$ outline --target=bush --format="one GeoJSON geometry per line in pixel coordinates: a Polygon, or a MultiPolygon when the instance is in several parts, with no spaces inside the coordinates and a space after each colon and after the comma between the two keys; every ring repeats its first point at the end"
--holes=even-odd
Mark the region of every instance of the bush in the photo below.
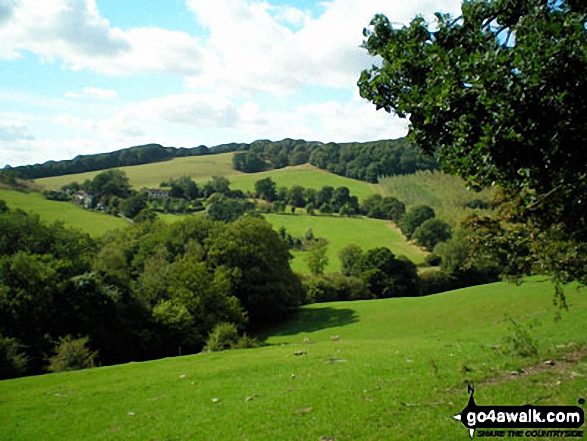
{"type": "Polygon", "coordinates": [[[98,353],[90,351],[87,346],[89,338],[85,337],[74,339],[69,335],[60,338],[54,349],[54,355],[49,358],[49,365],[47,369],[51,372],[59,372],[84,369],[94,367],[94,361],[98,353]]]}
{"type": "Polygon", "coordinates": [[[428,295],[448,291],[455,288],[456,285],[454,279],[449,276],[444,270],[432,269],[431,270],[425,271],[420,274],[420,295],[428,295]]]}
{"type": "Polygon", "coordinates": [[[445,222],[436,218],[432,218],[423,222],[414,232],[412,237],[417,244],[429,251],[431,251],[438,243],[447,241],[452,235],[452,228],[445,222]]]}
{"type": "Polygon", "coordinates": [[[238,330],[235,324],[231,323],[222,322],[215,325],[213,329],[210,333],[204,349],[205,352],[212,352],[221,351],[234,348],[239,340],[238,330]]]}
{"type": "Polygon", "coordinates": [[[504,337],[503,341],[505,345],[504,352],[517,355],[524,357],[537,356],[538,354],[538,349],[537,342],[532,332],[534,328],[539,325],[537,321],[530,321],[525,324],[520,323],[509,316],[505,317],[509,323],[508,328],[510,334],[504,337]]]}
{"type": "Polygon", "coordinates": [[[242,349],[255,348],[260,346],[260,345],[257,339],[246,334],[246,333],[241,336],[233,347],[235,349],[242,349]]]}
{"type": "Polygon", "coordinates": [[[424,259],[426,264],[430,266],[438,266],[441,264],[442,260],[441,256],[438,255],[433,253],[429,253],[424,259]]]}
{"type": "Polygon", "coordinates": [[[0,380],[18,377],[24,375],[25,373],[28,360],[28,357],[21,352],[21,346],[18,341],[12,338],[6,338],[0,335],[0,380]]]}
{"type": "Polygon", "coordinates": [[[370,292],[367,288],[363,280],[357,277],[347,277],[336,273],[325,276],[311,276],[304,279],[303,285],[306,303],[355,300],[373,298],[370,292]]]}

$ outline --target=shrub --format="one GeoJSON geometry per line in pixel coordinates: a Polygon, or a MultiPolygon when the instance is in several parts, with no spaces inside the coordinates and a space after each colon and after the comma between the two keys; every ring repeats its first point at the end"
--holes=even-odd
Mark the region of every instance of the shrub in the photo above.
{"type": "Polygon", "coordinates": [[[222,322],[215,325],[213,329],[210,333],[204,349],[207,352],[212,352],[221,351],[234,348],[239,340],[238,330],[235,324],[231,323],[222,322]]]}
{"type": "Polygon", "coordinates": [[[433,249],[436,244],[447,241],[452,235],[452,230],[449,224],[437,218],[432,218],[423,222],[414,232],[412,237],[417,244],[429,251],[433,249]]]}
{"type": "Polygon", "coordinates": [[[21,352],[21,346],[16,339],[4,337],[0,335],[0,380],[18,377],[25,374],[28,357],[21,352]]]}
{"type": "Polygon", "coordinates": [[[441,256],[438,255],[433,253],[431,253],[426,256],[424,260],[427,265],[434,266],[438,266],[441,264],[442,260],[441,256]]]}
{"type": "Polygon", "coordinates": [[[532,330],[538,325],[538,321],[530,321],[525,324],[520,323],[509,316],[505,317],[509,323],[508,328],[510,334],[504,337],[503,341],[505,345],[504,352],[526,357],[534,356],[538,355],[538,348],[536,339],[532,334],[532,330]]]}
{"type": "Polygon", "coordinates": [[[260,345],[257,339],[246,334],[246,333],[241,336],[233,347],[235,349],[242,349],[255,348],[260,346],[260,345]]]}
{"type": "Polygon", "coordinates": [[[51,372],[59,372],[84,369],[94,367],[94,361],[98,353],[90,351],[87,345],[89,341],[89,337],[85,337],[74,339],[70,335],[60,338],[54,349],[54,355],[49,358],[49,365],[47,369],[51,372]]]}
{"type": "Polygon", "coordinates": [[[304,279],[303,285],[306,302],[307,303],[369,299],[372,297],[363,280],[357,277],[348,277],[336,273],[323,276],[309,276],[304,279]]]}
{"type": "Polygon", "coordinates": [[[420,274],[420,295],[428,295],[448,291],[455,288],[457,284],[455,282],[445,271],[436,269],[431,269],[420,274]]]}

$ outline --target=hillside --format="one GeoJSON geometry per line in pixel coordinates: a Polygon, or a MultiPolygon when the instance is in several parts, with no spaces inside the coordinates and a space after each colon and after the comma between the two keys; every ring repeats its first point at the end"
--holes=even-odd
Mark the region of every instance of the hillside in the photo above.
{"type": "MultiPolygon", "coordinates": [[[[205,182],[213,176],[224,176],[230,178],[244,173],[234,170],[232,163],[233,152],[222,154],[177,158],[167,161],[155,163],[131,166],[120,167],[127,175],[131,184],[135,189],[148,188],[157,188],[161,182],[167,181],[171,178],[178,178],[184,176],[189,176],[197,182],[205,182]]],[[[34,182],[47,189],[56,189],[75,181],[81,184],[87,179],[91,179],[102,171],[89,172],[38,179],[34,182]]]]}
{"type": "Polygon", "coordinates": [[[268,337],[269,347],[206,354],[0,382],[0,438],[57,440],[100,439],[212,439],[287,440],[468,439],[467,429],[450,417],[464,409],[468,399],[466,382],[474,382],[477,404],[521,405],[525,403],[573,405],[587,393],[587,357],[584,324],[587,319],[587,299],[573,288],[567,290],[570,306],[561,321],[553,321],[552,286],[537,279],[519,286],[504,283],[475,287],[429,297],[319,304],[303,308],[298,318],[274,330],[268,337]],[[508,314],[523,324],[534,318],[541,324],[530,333],[538,345],[540,358],[526,358],[504,353],[503,337],[513,335],[504,316],[508,314]]]}
{"type": "Polygon", "coordinates": [[[495,188],[486,188],[479,192],[468,190],[463,179],[437,171],[422,171],[408,175],[380,178],[379,187],[383,195],[396,197],[405,203],[407,208],[419,205],[427,205],[434,209],[437,216],[454,225],[468,215],[474,212],[483,212],[483,210],[467,208],[466,204],[479,200],[489,205],[495,194],[495,188]]]}
{"type": "Polygon", "coordinates": [[[33,212],[39,215],[42,220],[51,223],[57,221],[62,222],[67,226],[83,231],[95,237],[100,236],[111,230],[124,227],[129,224],[120,218],[93,211],[87,211],[80,208],[72,203],[51,201],[44,198],[42,194],[34,192],[26,193],[8,190],[0,189],[0,199],[5,200],[10,208],[17,209],[21,209],[28,212],[33,212]]]}
{"type": "MultiPolygon", "coordinates": [[[[327,251],[329,262],[325,272],[340,271],[341,265],[338,255],[341,249],[350,244],[356,244],[365,250],[380,247],[388,247],[396,256],[404,255],[417,264],[422,264],[427,253],[420,248],[406,241],[394,224],[388,221],[366,218],[350,218],[336,217],[268,214],[264,216],[277,230],[281,227],[285,227],[288,233],[296,237],[303,237],[307,229],[311,228],[315,237],[325,238],[329,241],[327,251]]],[[[304,260],[304,252],[294,250],[293,254],[295,258],[292,262],[292,270],[302,273],[310,273],[304,260]]]]}
{"type": "MultiPolygon", "coordinates": [[[[124,167],[119,168],[128,175],[131,186],[136,189],[147,188],[156,188],[164,181],[168,181],[172,178],[178,179],[183,176],[190,176],[196,183],[205,183],[214,176],[225,176],[231,181],[231,187],[245,191],[254,191],[254,183],[269,176],[280,186],[291,187],[295,185],[301,185],[307,188],[319,189],[325,186],[339,187],[346,186],[350,192],[361,200],[379,191],[376,186],[360,181],[336,175],[307,164],[262,172],[249,174],[240,172],[234,169],[232,163],[233,153],[181,158],[176,158],[166,162],[124,167]]],[[[57,189],[74,181],[81,183],[88,179],[93,179],[100,171],[38,179],[35,183],[47,189],[57,189]]]]}

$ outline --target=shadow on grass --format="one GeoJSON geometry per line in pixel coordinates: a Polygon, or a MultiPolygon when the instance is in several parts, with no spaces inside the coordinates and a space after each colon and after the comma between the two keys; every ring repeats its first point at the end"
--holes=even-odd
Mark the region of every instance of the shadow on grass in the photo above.
{"type": "Polygon", "coordinates": [[[322,308],[302,309],[297,311],[295,315],[286,322],[277,328],[275,328],[265,336],[264,340],[269,336],[283,336],[294,335],[304,332],[312,332],[349,325],[358,321],[358,315],[353,309],[337,309],[329,307],[322,308]]]}

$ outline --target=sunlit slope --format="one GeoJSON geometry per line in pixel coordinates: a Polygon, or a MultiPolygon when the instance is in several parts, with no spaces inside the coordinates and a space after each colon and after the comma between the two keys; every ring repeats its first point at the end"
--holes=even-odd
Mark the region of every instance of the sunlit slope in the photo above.
{"type": "MultiPolygon", "coordinates": [[[[350,218],[335,216],[317,216],[268,214],[263,216],[273,225],[275,230],[284,227],[288,233],[295,237],[303,237],[309,227],[316,238],[326,238],[328,242],[327,254],[329,261],[326,272],[340,271],[341,265],[338,255],[341,249],[350,244],[356,244],[365,250],[380,247],[387,247],[397,256],[404,255],[417,264],[423,263],[426,253],[421,249],[406,241],[394,224],[388,221],[366,218],[350,218]]],[[[293,251],[295,257],[292,263],[292,267],[296,272],[307,273],[308,269],[304,259],[305,252],[293,251]]]]}
{"type": "Polygon", "coordinates": [[[434,209],[437,216],[453,224],[457,223],[469,214],[476,212],[484,212],[483,210],[467,208],[467,204],[477,199],[487,203],[491,202],[495,193],[495,189],[485,189],[479,192],[467,188],[464,180],[456,176],[446,174],[441,172],[422,171],[414,174],[382,178],[378,185],[384,195],[396,197],[405,203],[407,208],[419,205],[428,205],[434,209]]]}
{"type": "MultiPolygon", "coordinates": [[[[232,160],[234,153],[221,154],[180,158],[162,162],[134,166],[120,167],[128,176],[131,184],[135,189],[146,188],[157,188],[162,183],[185,176],[190,176],[196,183],[205,183],[214,176],[225,176],[231,181],[231,188],[253,192],[255,181],[270,177],[280,186],[290,188],[297,185],[318,190],[324,186],[331,186],[335,188],[345,186],[350,190],[351,195],[356,196],[361,200],[379,191],[376,187],[365,182],[339,176],[319,169],[308,164],[263,172],[246,174],[233,169],[232,160]]],[[[34,182],[48,189],[56,189],[75,181],[81,183],[88,179],[93,179],[100,171],[38,179],[34,182]]]]}
{"type": "Polygon", "coordinates": [[[355,196],[361,201],[370,196],[379,193],[378,187],[369,183],[336,175],[308,164],[298,166],[286,167],[282,169],[268,171],[250,174],[243,174],[232,177],[233,187],[246,191],[254,192],[254,184],[259,180],[269,177],[276,183],[277,187],[283,187],[290,188],[296,185],[308,188],[312,188],[318,190],[325,186],[330,186],[334,188],[345,187],[349,189],[351,196],[355,196]]]}
{"type": "Polygon", "coordinates": [[[0,199],[5,200],[11,209],[20,209],[38,214],[43,221],[50,222],[61,221],[67,226],[81,230],[91,235],[96,237],[114,229],[123,228],[129,224],[123,219],[97,212],[85,210],[77,206],[70,202],[65,202],[51,201],[44,198],[42,194],[33,192],[27,193],[0,189],[0,199]]]}
{"type": "MultiPolygon", "coordinates": [[[[128,176],[132,186],[137,189],[144,188],[159,187],[160,183],[175,178],[179,178],[183,176],[190,176],[197,182],[205,182],[213,176],[229,176],[243,174],[233,169],[232,162],[233,153],[177,158],[168,161],[132,166],[120,167],[128,176]]],[[[58,188],[75,181],[81,184],[87,179],[91,179],[102,171],[91,172],[38,179],[35,183],[49,189],[58,188]]]]}
{"type": "Polygon", "coordinates": [[[554,322],[553,287],[547,282],[530,282],[521,286],[499,283],[422,298],[398,299],[322,304],[305,307],[299,318],[275,330],[268,339],[269,347],[192,356],[0,382],[0,439],[33,439],[56,440],[145,439],[354,440],[399,439],[468,439],[467,429],[450,417],[463,409],[468,401],[466,382],[474,382],[477,404],[521,405],[526,403],[575,405],[587,392],[587,360],[579,348],[586,343],[587,298],[571,288],[567,292],[570,308],[561,321],[554,322]],[[508,314],[523,323],[532,318],[541,322],[532,334],[538,344],[541,358],[527,359],[502,353],[504,336],[511,334],[504,316],[508,314]]]}

